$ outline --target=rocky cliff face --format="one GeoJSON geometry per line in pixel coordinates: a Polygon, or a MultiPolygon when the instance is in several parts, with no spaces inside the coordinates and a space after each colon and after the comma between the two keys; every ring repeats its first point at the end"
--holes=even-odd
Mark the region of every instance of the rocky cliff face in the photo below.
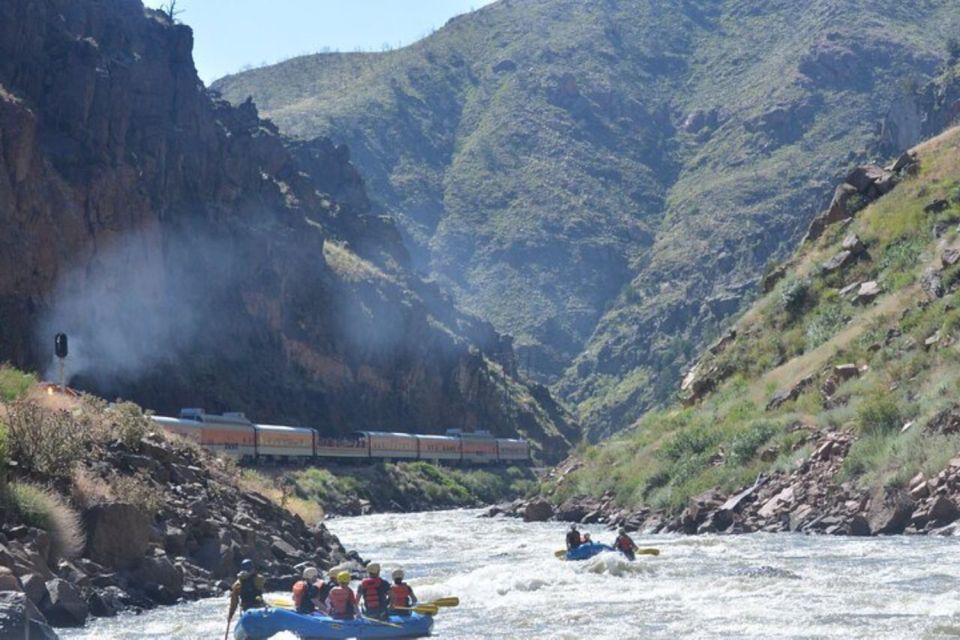
{"type": "Polygon", "coordinates": [[[247,411],[258,418],[309,424],[331,433],[372,426],[435,432],[452,426],[488,428],[500,434],[524,433],[557,455],[576,433],[551,400],[517,380],[511,344],[490,326],[458,313],[438,290],[411,275],[408,257],[393,221],[373,213],[348,150],[322,139],[290,146],[249,102],[235,107],[210,96],[198,79],[191,57],[193,32],[132,0],[16,0],[0,6],[0,216],[5,229],[0,240],[0,358],[44,370],[52,331],[66,331],[74,341],[68,365],[75,384],[111,397],[121,395],[164,412],[191,405],[247,411]]]}
{"type": "MultiPolygon", "coordinates": [[[[391,53],[310,55],[220,80],[216,86],[234,102],[251,96],[284,130],[305,138],[328,136],[349,142],[376,198],[396,213],[417,264],[429,269],[463,306],[516,338],[522,363],[576,407],[594,439],[627,426],[651,406],[671,398],[681,369],[749,298],[765,263],[785,257],[830,196],[833,185],[852,165],[868,161],[883,117],[905,92],[905,79],[934,72],[958,17],[952,2],[939,1],[910,6],[842,0],[814,0],[799,8],[794,2],[692,1],[672,5],[646,0],[598,2],[504,0],[457,18],[423,41],[391,53]]],[[[900,141],[896,153],[917,140],[900,141]]]]}

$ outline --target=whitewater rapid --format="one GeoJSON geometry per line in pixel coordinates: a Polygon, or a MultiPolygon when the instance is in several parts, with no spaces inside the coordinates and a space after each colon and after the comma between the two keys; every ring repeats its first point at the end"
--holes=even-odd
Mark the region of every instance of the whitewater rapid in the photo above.
{"type": "MultiPolygon", "coordinates": [[[[686,537],[674,536],[636,537],[639,545],[661,548],[660,557],[640,557],[633,564],[611,552],[583,562],[558,562],[552,552],[562,546],[565,525],[553,523],[526,524],[515,520],[478,518],[478,512],[460,510],[419,514],[391,514],[329,520],[328,525],[347,547],[383,564],[386,572],[402,565],[421,600],[450,595],[460,596],[461,607],[442,610],[436,620],[435,637],[461,640],[511,638],[537,639],[728,638],[760,639],[779,638],[960,638],[960,539],[911,537],[847,538],[785,534],[686,537]]],[[[85,629],[61,632],[62,638],[123,640],[142,639],[204,640],[224,638],[226,599],[216,599],[90,623],[85,629]]],[[[614,534],[594,526],[593,538],[611,543],[614,534]]]]}

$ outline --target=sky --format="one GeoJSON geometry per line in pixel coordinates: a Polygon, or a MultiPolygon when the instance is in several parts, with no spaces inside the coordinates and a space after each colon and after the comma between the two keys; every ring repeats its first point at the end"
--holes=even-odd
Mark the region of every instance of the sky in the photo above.
{"type": "MultiPolygon", "coordinates": [[[[442,26],[450,18],[488,4],[493,0],[177,0],[178,19],[194,29],[194,59],[201,78],[208,84],[219,77],[238,71],[246,65],[258,66],[299,55],[330,49],[344,51],[379,51],[387,45],[394,48],[412,43],[442,26]]],[[[168,4],[170,0],[144,0],[145,5],[155,8],[168,4]]]]}

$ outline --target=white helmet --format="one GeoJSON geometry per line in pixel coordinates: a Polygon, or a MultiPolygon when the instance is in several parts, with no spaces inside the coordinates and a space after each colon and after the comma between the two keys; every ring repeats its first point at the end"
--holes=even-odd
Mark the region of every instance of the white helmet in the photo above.
{"type": "Polygon", "coordinates": [[[318,578],[318,572],[317,568],[311,566],[307,566],[303,571],[303,576],[304,580],[312,582],[318,578]]]}

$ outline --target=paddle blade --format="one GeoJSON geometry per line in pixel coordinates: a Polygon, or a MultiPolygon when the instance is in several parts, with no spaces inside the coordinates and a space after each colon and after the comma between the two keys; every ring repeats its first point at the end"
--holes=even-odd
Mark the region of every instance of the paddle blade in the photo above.
{"type": "Polygon", "coordinates": [[[428,602],[423,604],[432,605],[438,607],[455,607],[459,605],[460,601],[458,597],[453,596],[449,597],[442,597],[428,602]]]}
{"type": "Polygon", "coordinates": [[[266,603],[270,606],[277,608],[293,608],[293,604],[291,600],[283,598],[267,598],[266,603]]]}
{"type": "Polygon", "coordinates": [[[424,604],[422,605],[416,605],[412,607],[412,611],[421,614],[428,615],[432,616],[437,614],[439,610],[438,606],[431,604],[424,604]]]}
{"type": "Polygon", "coordinates": [[[635,550],[636,555],[643,555],[660,556],[660,550],[656,548],[643,548],[635,550]]]}
{"type": "Polygon", "coordinates": [[[566,556],[567,551],[562,549],[554,552],[555,557],[559,559],[564,559],[566,556]]]}

